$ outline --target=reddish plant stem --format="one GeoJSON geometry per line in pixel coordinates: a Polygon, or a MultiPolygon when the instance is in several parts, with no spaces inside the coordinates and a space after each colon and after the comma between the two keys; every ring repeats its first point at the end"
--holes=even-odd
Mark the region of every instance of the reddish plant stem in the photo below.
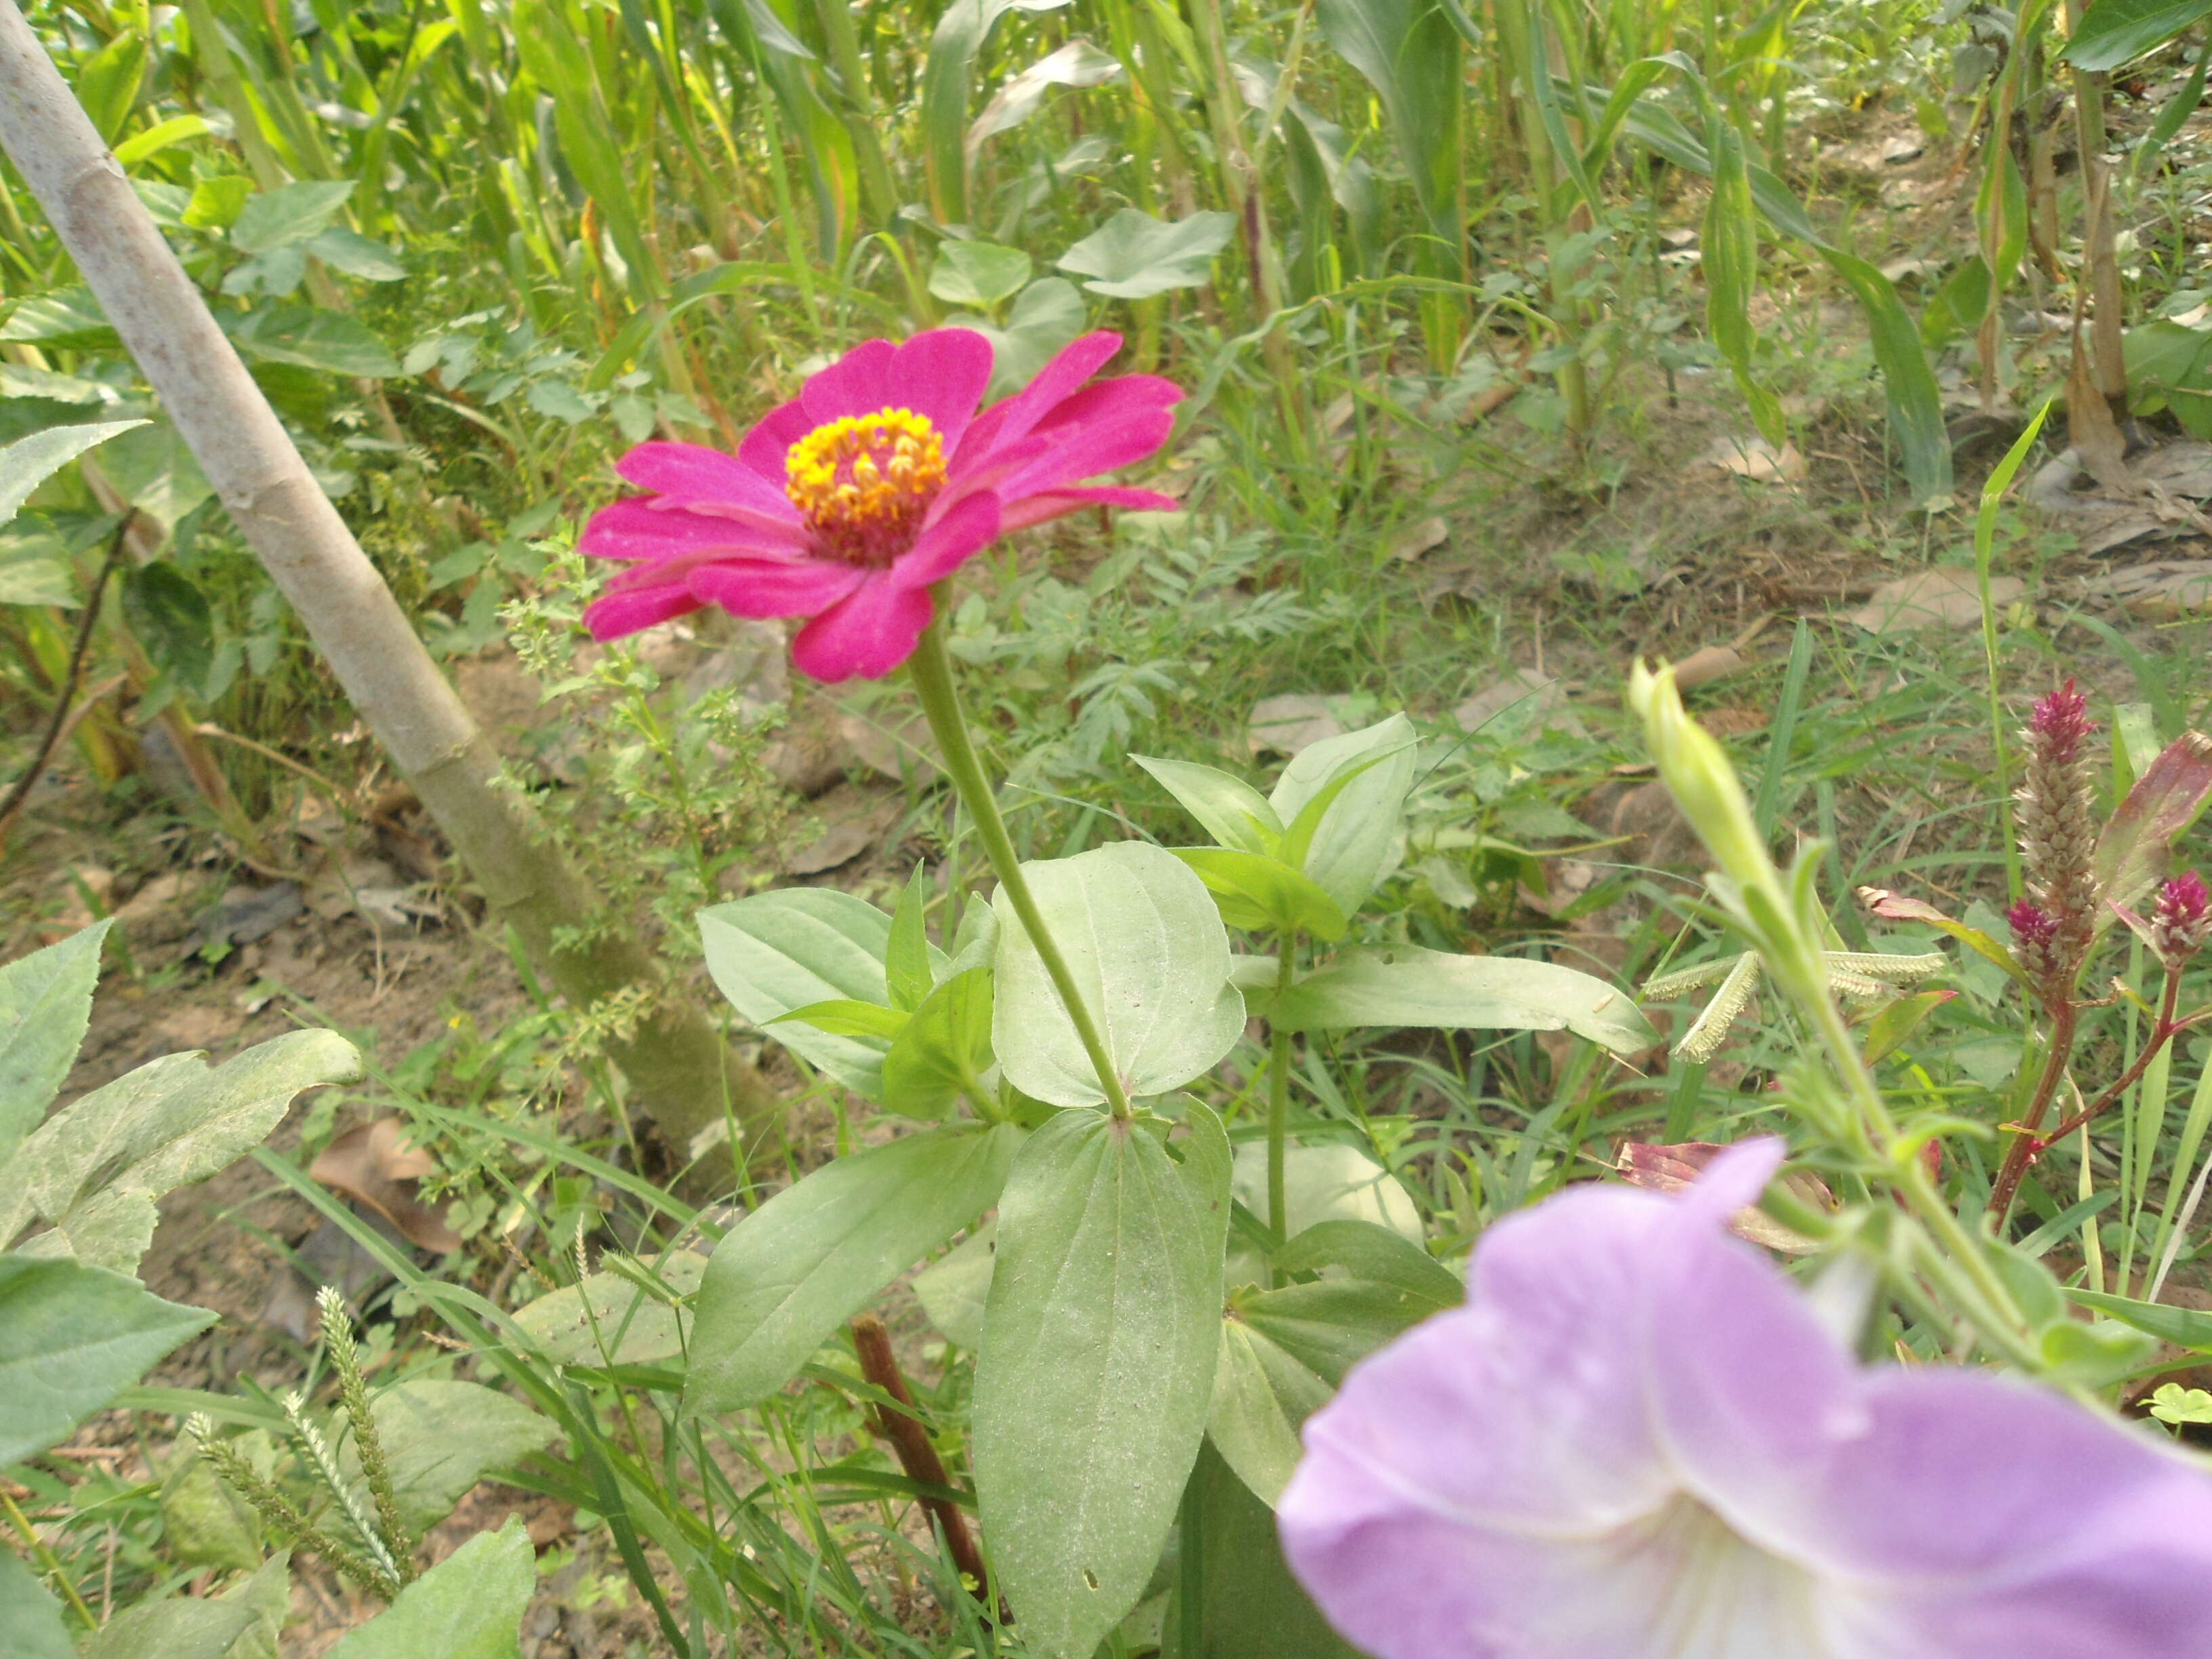
{"type": "Polygon", "coordinates": [[[2008,1151],[1987,1206],[1988,1212],[2000,1223],[2008,1212],[2029,1164],[2045,1143],[2035,1133],[2065,1073],[2078,1027],[2078,1010],[2069,986],[2051,1002],[2051,1036],[2045,1063],[2033,1098],[2008,1151]]]}
{"type": "Polygon", "coordinates": [[[2053,1144],[2098,1117],[2115,1103],[2145,1072],[2154,1058],[2175,1036],[2203,1022],[2209,1015],[2203,1012],[2179,1020],[2172,1017],[2178,996],[2179,975],[2169,975],[2158,1022],[2145,1048],[2126,1072],[2093,1102],[2064,1121],[2045,1139],[2045,1145],[2053,1144]]]}
{"type": "MultiPolygon", "coordinates": [[[[908,1409],[896,1413],[878,1406],[873,1413],[878,1429],[890,1443],[905,1473],[914,1480],[943,1487],[951,1484],[947,1472],[921,1421],[911,1413],[912,1400],[893,1352],[886,1328],[873,1315],[864,1315],[852,1322],[855,1346],[864,1378],[908,1409]]],[[[946,1498],[924,1496],[918,1500],[942,1534],[947,1551],[961,1574],[974,1583],[973,1594],[988,1609],[990,1606],[985,1565],[959,1506],[946,1498]]]]}

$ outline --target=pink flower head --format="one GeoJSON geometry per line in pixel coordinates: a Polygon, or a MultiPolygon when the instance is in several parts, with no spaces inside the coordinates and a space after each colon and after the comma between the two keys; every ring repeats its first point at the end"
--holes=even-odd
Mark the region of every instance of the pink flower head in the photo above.
{"type": "Polygon", "coordinates": [[[2061,766],[2071,763],[2079,755],[2081,744],[2096,728],[2087,714],[2088,705],[2087,696],[2076,690],[2074,680],[2069,678],[2059,688],[2049,693],[2033,705],[2029,729],[2049,763],[2061,766]]]}
{"type": "Polygon", "coordinates": [[[630,562],[585,613],[596,639],[618,638],[712,604],[743,617],[811,617],[793,642],[796,665],[823,682],[885,675],[908,659],[934,612],[928,589],[1002,534],[1097,503],[1159,510],[1174,502],[1150,490],[1083,485],[1081,481],[1150,457],[1169,436],[1181,390],[1161,378],[1136,375],[1085,384],[1121,345],[1117,333],[1093,332],[1068,345],[1022,391],[977,413],[994,361],[988,341],[972,331],[944,328],[893,343],[869,340],[808,380],[799,398],[774,410],[749,432],[734,457],[697,445],[651,441],[631,449],[617,465],[623,478],[653,494],[621,500],[593,514],[579,544],[586,554],[630,562]]]}
{"type": "Polygon", "coordinates": [[[1768,1258],[1725,1234],[1728,1219],[1759,1198],[1782,1156],[1771,1139],[1733,1148],[1674,1198],[1615,1187],[1582,1186],[1492,1226],[1476,1248],[1466,1305],[1431,1319],[1362,1364],[1304,1427],[1305,1457],[1278,1504],[1279,1527],[1291,1567],[1340,1632],[1379,1659],[2188,1659],[2212,1653],[2212,1478],[2149,1438],[2033,1386],[1950,1366],[1863,1368],[1768,1258]]]}
{"type": "Polygon", "coordinates": [[[2166,880],[2160,887],[2151,921],[2152,948],[2169,967],[2178,966],[2195,955],[2212,932],[2212,893],[2194,869],[2166,880]]]}
{"type": "Polygon", "coordinates": [[[2033,902],[2023,900],[2014,904],[2006,913],[2007,920],[2017,945],[2027,951],[2047,951],[2058,929],[2056,920],[2033,902]]]}

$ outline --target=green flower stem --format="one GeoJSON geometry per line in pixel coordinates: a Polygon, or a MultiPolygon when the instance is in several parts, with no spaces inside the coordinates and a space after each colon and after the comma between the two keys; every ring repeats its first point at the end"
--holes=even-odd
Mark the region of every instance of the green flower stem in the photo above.
{"type": "Polygon", "coordinates": [[[0,1490],[0,1506],[4,1506],[6,1514],[45,1573],[50,1577],[88,1631],[97,1632],[100,1628],[100,1620],[89,1609],[57,1556],[4,1490],[0,1490]]]}
{"type": "Polygon", "coordinates": [[[989,860],[1066,1010],[1115,1120],[1131,1117],[1130,1102],[1096,1024],[1036,903],[963,715],[943,631],[944,594],[937,592],[938,615],[926,629],[907,666],[952,782],[969,811],[989,860]]]}
{"type": "MultiPolygon", "coordinates": [[[[1272,1023],[1267,1125],[1267,1173],[1268,1224],[1278,1249],[1287,1241],[1286,1156],[1290,1063],[1291,1057],[1291,1035],[1272,1023]]],[[[1286,996],[1293,983],[1294,941],[1290,935],[1279,935],[1277,1003],[1286,996]]],[[[1270,1282],[1279,1282],[1279,1276],[1271,1269],[1270,1282]]]]}

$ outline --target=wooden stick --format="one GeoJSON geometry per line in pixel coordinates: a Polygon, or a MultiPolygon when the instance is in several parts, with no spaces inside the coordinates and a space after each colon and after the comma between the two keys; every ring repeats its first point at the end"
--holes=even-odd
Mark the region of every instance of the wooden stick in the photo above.
{"type": "MultiPolygon", "coordinates": [[[[905,1473],[915,1480],[944,1487],[951,1485],[949,1475],[921,1421],[911,1413],[913,1401],[893,1352],[887,1329],[874,1315],[863,1315],[853,1321],[855,1346],[864,1378],[909,1410],[897,1413],[878,1407],[873,1417],[879,1431],[890,1442],[905,1473]]],[[[976,1542],[958,1505],[948,1499],[925,1496],[919,1500],[944,1537],[945,1547],[960,1573],[973,1583],[973,1594],[987,1608],[990,1606],[986,1569],[976,1542]]]]}

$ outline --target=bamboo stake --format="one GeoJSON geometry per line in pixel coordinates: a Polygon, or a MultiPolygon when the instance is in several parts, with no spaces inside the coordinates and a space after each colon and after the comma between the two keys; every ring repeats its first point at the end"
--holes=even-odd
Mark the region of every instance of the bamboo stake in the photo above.
{"type": "Polygon", "coordinates": [[[311,635],[361,716],[444,832],[498,920],[511,923],[566,996],[585,1005],[635,986],[648,988],[651,1013],[606,1049],[629,1079],[634,1103],[653,1118],[682,1157],[702,1132],[726,1121],[748,1141],[780,1107],[759,1073],[733,1054],[698,1009],[665,985],[653,957],[629,933],[594,933],[595,895],[556,849],[537,835],[525,804],[493,783],[499,760],[427,653],[384,581],[313,478],[274,413],[13,0],[0,0],[0,140],[235,522],[311,635]],[[566,928],[592,941],[556,951],[553,939],[566,928]]]}

